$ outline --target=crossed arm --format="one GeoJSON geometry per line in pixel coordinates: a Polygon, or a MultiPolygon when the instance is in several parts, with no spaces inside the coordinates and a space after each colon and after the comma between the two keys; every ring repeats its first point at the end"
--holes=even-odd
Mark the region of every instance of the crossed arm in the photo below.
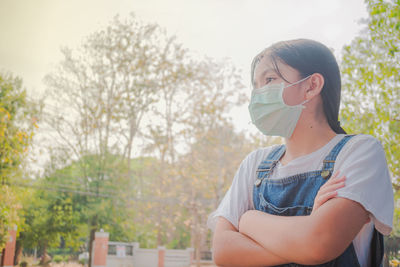
{"type": "Polygon", "coordinates": [[[213,240],[214,261],[219,266],[271,266],[293,262],[309,265],[321,264],[337,257],[347,248],[369,218],[368,213],[359,203],[345,198],[336,197],[327,201],[309,216],[297,216],[289,217],[272,215],[255,210],[248,210],[240,219],[238,230],[228,221],[222,217],[218,219],[213,240]]]}

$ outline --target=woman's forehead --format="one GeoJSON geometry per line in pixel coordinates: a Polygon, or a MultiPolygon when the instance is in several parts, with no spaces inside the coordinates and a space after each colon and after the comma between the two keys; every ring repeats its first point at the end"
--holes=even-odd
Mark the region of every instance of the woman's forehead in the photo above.
{"type": "MultiPolygon", "coordinates": [[[[255,67],[255,69],[254,73],[256,77],[262,76],[268,72],[271,72],[276,73],[276,70],[274,65],[270,57],[266,56],[262,56],[255,67]]],[[[278,62],[277,63],[278,65],[278,62]]]]}
{"type": "Polygon", "coordinates": [[[271,73],[285,76],[286,75],[291,75],[292,73],[299,74],[298,70],[297,70],[284,62],[284,61],[278,58],[274,59],[274,60],[270,57],[263,57],[255,67],[254,73],[255,77],[261,77],[268,73],[271,73]]]}

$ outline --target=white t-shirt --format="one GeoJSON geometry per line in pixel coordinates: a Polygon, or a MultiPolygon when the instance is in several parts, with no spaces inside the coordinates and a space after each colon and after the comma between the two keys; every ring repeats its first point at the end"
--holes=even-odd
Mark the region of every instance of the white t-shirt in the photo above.
{"type": "MultiPolygon", "coordinates": [[[[392,229],[394,206],[393,190],[384,151],[379,141],[370,135],[357,135],[350,139],[344,146],[337,156],[333,172],[340,170],[340,175],[346,175],[345,187],[338,189],[338,197],[343,197],[359,202],[370,214],[371,221],[364,225],[353,241],[354,247],[361,267],[367,267],[369,262],[369,250],[374,226],[380,232],[384,235],[389,235],[392,229]]],[[[242,162],[234,177],[232,184],[222,200],[218,208],[208,216],[207,225],[213,232],[218,216],[222,216],[229,220],[238,230],[239,219],[247,210],[254,209],[253,198],[253,187],[256,176],[257,167],[267,156],[275,146],[258,149],[250,153],[242,162]]],[[[305,172],[322,169],[324,159],[338,142],[343,138],[345,134],[338,134],[323,147],[309,154],[296,158],[284,166],[278,163],[271,174],[270,179],[278,179],[305,172]]]]}

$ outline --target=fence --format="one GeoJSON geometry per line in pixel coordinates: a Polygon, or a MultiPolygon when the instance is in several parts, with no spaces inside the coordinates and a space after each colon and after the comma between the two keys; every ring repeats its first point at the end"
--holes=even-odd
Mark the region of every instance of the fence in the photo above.
{"type": "Polygon", "coordinates": [[[163,247],[159,247],[156,249],[147,249],[139,248],[138,243],[108,242],[108,252],[106,262],[106,267],[162,267],[160,266],[169,267],[186,267],[190,266],[192,259],[193,249],[189,248],[185,250],[181,250],[173,249],[175,250],[166,249],[163,247]]]}
{"type": "Polygon", "coordinates": [[[108,242],[108,233],[100,232],[96,232],[93,248],[93,266],[96,267],[188,267],[193,263],[194,248],[188,248],[184,250],[172,249],[167,249],[164,247],[159,247],[156,249],[148,249],[140,248],[137,242],[128,243],[118,242],[108,242]]]}

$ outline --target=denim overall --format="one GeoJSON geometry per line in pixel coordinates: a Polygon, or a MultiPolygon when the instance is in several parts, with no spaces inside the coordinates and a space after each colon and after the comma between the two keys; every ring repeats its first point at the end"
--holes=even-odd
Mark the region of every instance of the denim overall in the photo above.
{"type": "MultiPolygon", "coordinates": [[[[285,151],[285,145],[279,146],[270,153],[265,160],[260,163],[257,172],[257,179],[254,184],[253,195],[254,209],[266,212],[270,214],[284,216],[291,216],[310,215],[311,213],[315,198],[321,186],[331,177],[336,158],[342,148],[354,135],[346,135],[330,152],[324,160],[322,169],[299,174],[279,179],[268,179],[272,171],[285,151]]],[[[312,266],[360,267],[352,242],[341,255],[332,261],[319,265],[312,266]]],[[[380,267],[383,256],[383,236],[374,228],[371,244],[371,256],[370,267],[380,267]]],[[[278,266],[306,266],[293,263],[278,266]]]]}

